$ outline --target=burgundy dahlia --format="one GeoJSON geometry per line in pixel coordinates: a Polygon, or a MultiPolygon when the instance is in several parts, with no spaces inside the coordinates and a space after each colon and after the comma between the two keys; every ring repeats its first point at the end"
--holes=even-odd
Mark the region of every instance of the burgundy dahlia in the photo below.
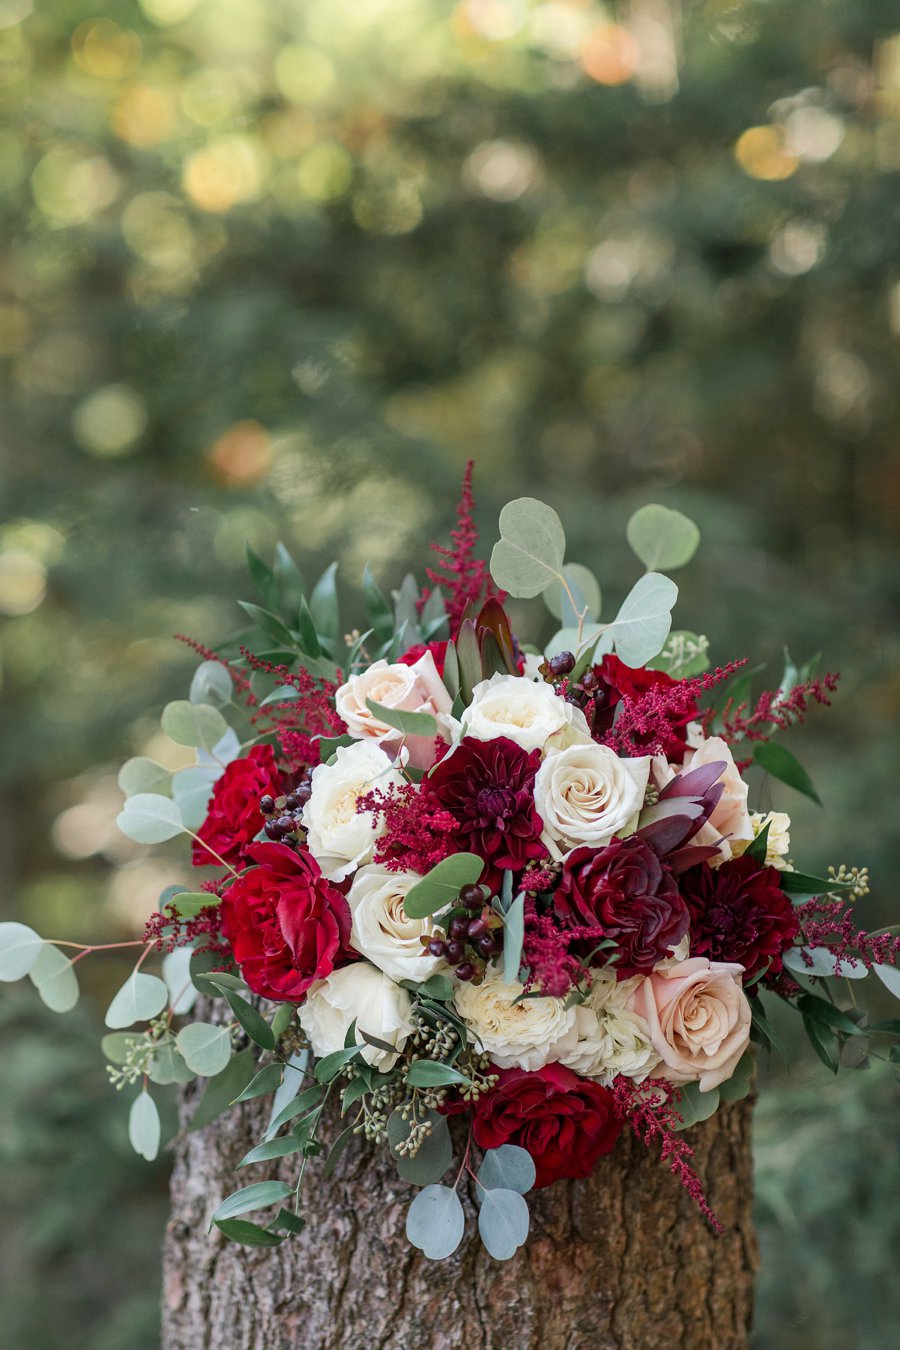
{"type": "Polygon", "coordinates": [[[541,761],[539,750],[527,752],[505,737],[482,742],[466,736],[448,757],[440,761],[421,787],[458,821],[457,847],[459,851],[470,851],[485,859],[491,872],[499,868],[520,870],[530,861],[544,856],[546,851],[540,840],[543,823],[535,807],[533,795],[535,776],[541,761]]]}
{"type": "Polygon", "coordinates": [[[769,974],[776,975],[782,970],[782,953],[793,944],[799,932],[799,923],[790,899],[781,888],[780,871],[744,854],[714,869],[706,862],[687,870],[680,876],[680,885],[690,913],[691,954],[719,961],[737,962],[745,967],[745,982],[768,967],[769,974]]]}
{"type": "MultiPolygon", "coordinates": [[[[624,839],[615,838],[599,851],[586,847],[577,848],[566,858],[560,883],[554,897],[555,914],[564,926],[597,928],[616,943],[618,958],[613,966],[618,979],[649,972],[657,962],[671,955],[671,950],[688,933],[689,913],[671,873],[650,846],[634,835],[624,839]]],[[[602,965],[610,958],[612,948],[597,952],[592,963],[602,965]]]]}

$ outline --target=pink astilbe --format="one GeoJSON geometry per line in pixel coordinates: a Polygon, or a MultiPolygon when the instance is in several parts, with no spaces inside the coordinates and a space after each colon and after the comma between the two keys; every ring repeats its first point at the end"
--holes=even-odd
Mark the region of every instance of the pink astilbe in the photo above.
{"type": "Polygon", "coordinates": [[[375,843],[374,861],[395,872],[409,871],[424,875],[445,858],[457,851],[454,838],[459,826],[456,820],[448,811],[435,805],[433,799],[420,792],[415,784],[407,783],[372,790],[358,798],[357,811],[370,811],[376,820],[383,819],[385,830],[375,843]]]}
{"type": "MultiPolygon", "coordinates": [[[[275,677],[279,684],[295,690],[299,697],[269,704],[249,718],[260,733],[276,733],[281,747],[284,767],[293,771],[317,765],[321,759],[315,736],[339,736],[345,732],[345,725],[333,705],[338,683],[312,674],[302,665],[292,672],[286,665],[274,664],[241,647],[242,655],[250,668],[275,677]]],[[[338,670],[338,681],[343,677],[338,670]]]]}
{"type": "MultiPolygon", "coordinates": [[[[435,587],[440,586],[443,591],[449,622],[451,635],[455,634],[468,604],[478,609],[482,602],[492,597],[503,600],[506,594],[496,589],[491,580],[488,563],[473,556],[479,537],[474,520],[474,499],[472,488],[474,461],[469,460],[464,473],[461,498],[457,508],[457,526],[451,531],[452,547],[431,544],[431,549],[441,557],[435,568],[426,568],[427,576],[435,587]]],[[[421,611],[431,592],[424,587],[419,602],[421,611]]]]}
{"type": "MultiPolygon", "coordinates": [[[[731,744],[741,741],[765,741],[779,730],[784,730],[803,721],[813,703],[829,706],[831,701],[828,695],[835,692],[840,675],[833,671],[820,679],[814,678],[798,684],[786,694],[773,690],[762,692],[752,710],[746,701],[736,704],[730,698],[720,713],[722,738],[731,744]]],[[[705,730],[716,715],[715,710],[708,710],[704,717],[705,730]]]]}
{"type": "Polygon", "coordinates": [[[637,750],[642,755],[662,753],[671,738],[672,723],[689,716],[699,696],[717,686],[746,664],[746,658],[730,662],[714,671],[680,680],[670,685],[650,688],[637,698],[624,696],[617,707],[615,724],[599,740],[622,756],[632,755],[637,750]]]}
{"type": "Polygon", "coordinates": [[[235,689],[242,697],[247,708],[255,708],[259,701],[252,691],[250,680],[246,673],[211,648],[188,636],[180,633],[175,633],[175,640],[182,642],[206,661],[214,661],[226,667],[232,679],[235,689]]]}
{"type": "Polygon", "coordinates": [[[900,934],[888,932],[870,934],[856,926],[851,905],[843,898],[827,899],[815,898],[796,907],[796,914],[800,922],[804,945],[811,948],[827,947],[834,956],[837,964],[835,973],[840,975],[840,962],[861,961],[869,970],[874,964],[900,966],[900,934]]]}
{"type": "Polygon", "coordinates": [[[145,924],[143,939],[145,943],[155,943],[155,951],[171,953],[175,949],[193,944],[197,938],[206,938],[205,942],[198,944],[197,950],[227,953],[229,948],[221,939],[220,924],[219,897],[212,889],[217,883],[203,883],[203,890],[211,890],[210,903],[192,918],[184,918],[177,913],[173,903],[165,904],[161,910],[151,914],[145,924]]]}
{"type": "Polygon", "coordinates": [[[639,1085],[630,1079],[620,1076],[612,1084],[615,1111],[619,1118],[627,1122],[637,1138],[648,1148],[658,1140],[661,1148],[661,1161],[669,1163],[669,1167],[715,1231],[721,1235],[725,1230],[709,1205],[700,1180],[691,1163],[695,1153],[676,1127],[683,1122],[676,1105],[680,1095],[677,1086],[663,1079],[650,1079],[639,1085]]]}
{"type": "Polygon", "coordinates": [[[562,998],[586,978],[585,965],[572,949],[585,942],[594,945],[603,941],[606,935],[602,928],[583,925],[562,930],[551,913],[540,913],[533,895],[529,894],[525,900],[522,958],[529,971],[527,988],[535,987],[549,997],[562,998]]]}

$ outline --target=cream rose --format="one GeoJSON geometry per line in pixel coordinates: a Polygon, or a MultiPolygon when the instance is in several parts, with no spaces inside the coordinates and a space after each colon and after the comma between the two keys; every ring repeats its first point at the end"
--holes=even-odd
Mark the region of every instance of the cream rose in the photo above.
{"type": "Polygon", "coordinates": [[[358,866],[371,861],[375,842],[384,826],[377,827],[371,812],[357,812],[357,799],[374,787],[399,786],[405,781],[386,753],[371,741],[362,741],[353,745],[336,749],[335,763],[318,765],[312,772],[310,797],[303,809],[302,822],[307,832],[307,844],[326,878],[336,881],[342,880],[358,866]]]}
{"type": "Polygon", "coordinates": [[[413,665],[378,660],[366,670],[349,678],[335,693],[336,710],[345,723],[349,734],[355,738],[371,740],[391,751],[404,742],[409,751],[410,762],[418,767],[427,768],[434,762],[434,736],[408,736],[380,719],[367,708],[367,699],[390,710],[430,713],[440,721],[451,711],[452,700],[439,675],[431,652],[427,651],[413,665]]]}
{"type": "Polygon", "coordinates": [[[698,1082],[700,1092],[709,1091],[731,1076],[749,1041],[751,1010],[741,985],[742,965],[712,962],[703,957],[694,957],[639,980],[630,1001],[631,1008],[647,1022],[651,1041],[663,1062],[658,1074],[676,1083],[698,1082]]]}
{"type": "Polygon", "coordinates": [[[644,798],[651,762],[649,757],[622,759],[606,746],[592,743],[548,752],[536,775],[534,790],[535,806],[544,823],[543,841],[554,859],[560,860],[576,846],[589,845],[596,848],[606,843],[615,835],[633,833],[644,798]]]}
{"type": "Polygon", "coordinates": [[[454,996],[457,1009],[479,1045],[495,1064],[503,1068],[517,1067],[531,1071],[558,1060],[575,1046],[577,1039],[575,1009],[565,1009],[564,1000],[546,997],[527,997],[517,1004],[515,1000],[524,992],[521,984],[507,984],[498,970],[489,969],[482,984],[460,983],[454,996]]]}
{"type": "Polygon", "coordinates": [[[421,982],[446,964],[443,959],[431,956],[424,950],[420,938],[434,932],[433,918],[415,919],[408,918],[404,909],[404,899],[410,888],[422,879],[417,874],[391,872],[383,866],[372,864],[358,868],[346,897],[352,913],[351,943],[356,951],[394,980],[406,979],[421,982]]]}
{"type": "Polygon", "coordinates": [[[648,1024],[630,1007],[630,999],[641,977],[635,977],[624,981],[595,977],[585,1003],[576,1009],[577,1044],[561,1061],[583,1076],[595,1077],[605,1086],[609,1086],[615,1077],[620,1074],[641,1083],[659,1063],[659,1057],[650,1040],[648,1024]]]}
{"type": "Polygon", "coordinates": [[[472,703],[463,712],[460,723],[460,736],[485,741],[501,737],[509,739],[526,751],[545,748],[548,744],[565,745],[577,741],[590,741],[590,733],[583,712],[556,694],[551,686],[544,681],[498,673],[474,686],[472,703]]]}
{"type": "Polygon", "coordinates": [[[412,1004],[408,993],[368,962],[356,962],[333,972],[327,979],[313,983],[299,1012],[300,1023],[310,1042],[314,1055],[321,1057],[344,1048],[347,1032],[355,1019],[358,1029],[397,1048],[394,1054],[363,1043],[362,1055],[367,1062],[384,1073],[391,1069],[413,1028],[410,1018],[412,1004]]]}
{"type": "Polygon", "coordinates": [[[685,772],[718,761],[724,761],[725,767],[718,780],[725,788],[710,818],[692,842],[699,844],[713,843],[723,836],[725,841],[720,845],[720,860],[712,859],[712,865],[732,857],[732,843],[751,842],[754,835],[747,804],[748,796],[748,785],[742,778],[727,744],[721,737],[711,737],[704,740],[698,749],[685,755],[685,772]]]}
{"type": "MultiPolygon", "coordinates": [[[[754,838],[758,838],[768,824],[769,830],[766,841],[766,865],[775,867],[781,870],[794,870],[787,857],[790,847],[790,833],[791,819],[787,813],[772,811],[767,814],[752,812],[750,817],[754,838]]],[[[748,845],[732,850],[736,854],[745,852],[748,845]]]]}

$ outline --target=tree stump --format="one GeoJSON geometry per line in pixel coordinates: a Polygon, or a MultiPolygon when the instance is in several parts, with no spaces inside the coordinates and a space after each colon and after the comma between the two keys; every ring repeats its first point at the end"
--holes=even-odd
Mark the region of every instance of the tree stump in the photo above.
{"type": "MultiPolygon", "coordinates": [[[[171,1215],[164,1248],[163,1350],[550,1350],[746,1350],[751,1315],[756,1246],[751,1221],[750,1102],[724,1106],[712,1119],[691,1130],[697,1169],[725,1233],[713,1233],[668,1169],[625,1130],[615,1150],[586,1181],[558,1183],[528,1196],[533,1221],[528,1242],[508,1263],[491,1260],[479,1241],[469,1180],[460,1189],[469,1222],[462,1246],[446,1262],[429,1262],[405,1240],[405,1214],[415,1190],[400,1180],[387,1152],[359,1139],[344,1152],[332,1177],[323,1181],[320,1166],[309,1164],[303,1195],[306,1232],[273,1249],[247,1249],[206,1231],[210,1216],[222,1198],[242,1184],[275,1176],[277,1163],[248,1168],[236,1178],[232,1168],[266,1128],[258,1103],[232,1110],[202,1131],[180,1135],[175,1144],[171,1215]]],[[[198,1096],[196,1083],[185,1090],[182,1119],[188,1118],[198,1096]]],[[[279,1174],[290,1181],[298,1160],[286,1159],[279,1174]]]]}

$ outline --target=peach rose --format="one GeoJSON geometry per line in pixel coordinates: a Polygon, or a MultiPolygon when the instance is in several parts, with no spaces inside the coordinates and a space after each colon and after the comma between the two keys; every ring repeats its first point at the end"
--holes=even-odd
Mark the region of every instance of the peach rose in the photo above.
{"type": "Polygon", "coordinates": [[[434,761],[433,736],[405,736],[401,731],[380,720],[367,706],[367,699],[392,710],[430,713],[437,718],[442,730],[441,718],[451,711],[452,700],[439,675],[431,652],[427,650],[412,666],[379,660],[359,674],[353,675],[337,691],[335,697],[336,710],[345,723],[349,734],[355,738],[372,740],[393,755],[404,741],[411,763],[418,768],[429,768],[434,761]]]}
{"type": "Polygon", "coordinates": [[[630,1000],[630,1007],[647,1022],[651,1042],[662,1061],[656,1074],[678,1084],[697,1081],[701,1092],[708,1091],[730,1078],[749,1041],[751,1010],[741,984],[742,966],[735,963],[710,962],[706,957],[694,957],[655,972],[641,980],[630,1000]]]}

